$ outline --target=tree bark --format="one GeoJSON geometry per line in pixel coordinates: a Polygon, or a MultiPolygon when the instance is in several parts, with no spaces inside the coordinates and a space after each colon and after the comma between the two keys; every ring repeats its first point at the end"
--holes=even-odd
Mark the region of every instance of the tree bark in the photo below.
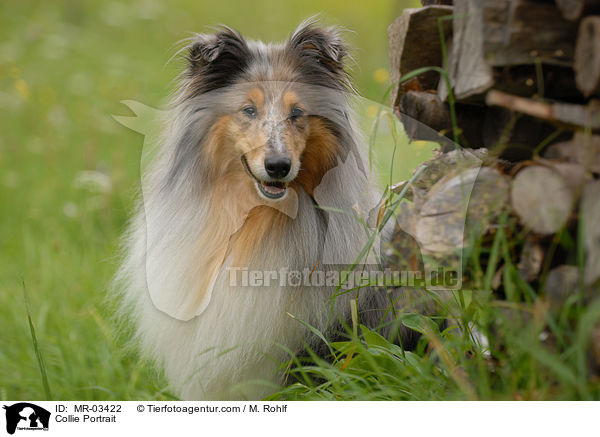
{"type": "MultiPolygon", "coordinates": [[[[442,66],[442,58],[440,37],[438,27],[438,19],[444,16],[451,15],[453,10],[452,6],[429,6],[419,9],[405,9],[402,14],[389,26],[388,30],[390,53],[390,80],[394,87],[392,94],[392,103],[394,107],[398,104],[400,98],[409,90],[419,91],[436,89],[437,85],[439,74],[433,70],[417,76],[407,83],[398,84],[401,77],[419,68],[431,66],[442,66]]],[[[442,24],[445,32],[449,33],[452,25],[451,20],[444,20],[442,24]]]]}
{"type": "MultiPolygon", "coordinates": [[[[565,19],[556,8],[544,3],[530,0],[456,0],[454,3],[452,49],[449,56],[448,65],[450,79],[457,99],[465,99],[471,96],[481,94],[493,86],[495,82],[493,68],[520,65],[534,65],[538,62],[551,65],[572,66],[573,56],[573,43],[576,37],[577,25],[565,19]]],[[[444,81],[440,81],[439,90],[442,100],[446,100],[448,92],[444,81]]]]}
{"type": "MultiPolygon", "coordinates": [[[[438,136],[443,135],[449,139],[453,139],[453,128],[448,103],[442,102],[437,94],[429,92],[409,91],[400,98],[398,110],[409,138],[423,140],[432,140],[432,130],[436,131],[434,135],[438,136]],[[414,120],[427,126],[417,125],[414,120]]],[[[460,140],[460,145],[475,148],[482,147],[482,131],[485,115],[487,109],[479,106],[457,104],[457,125],[461,127],[460,140]]]]}

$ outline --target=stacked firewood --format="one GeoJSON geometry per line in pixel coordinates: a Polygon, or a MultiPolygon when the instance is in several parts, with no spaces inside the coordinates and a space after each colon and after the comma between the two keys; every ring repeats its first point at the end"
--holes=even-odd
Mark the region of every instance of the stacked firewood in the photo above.
{"type": "MultiPolygon", "coordinates": [[[[500,216],[509,217],[519,224],[523,243],[516,248],[516,263],[524,280],[536,286],[542,298],[558,306],[584,286],[585,294],[599,296],[600,254],[600,0],[422,0],[422,8],[405,10],[388,28],[391,66],[392,106],[411,139],[435,141],[441,144],[441,154],[425,165],[436,167],[458,148],[479,157],[486,185],[493,179],[500,205],[487,206],[488,220],[476,219],[481,236],[496,227],[500,216]],[[585,265],[582,279],[575,261],[548,250],[560,232],[567,233],[584,245],[585,265]],[[539,280],[545,265],[544,280],[539,280]]],[[[429,240],[442,241],[450,208],[432,209],[432,201],[457,174],[472,171],[472,163],[461,169],[451,166],[449,173],[430,180],[428,185],[411,186],[412,196],[400,218],[405,223],[403,231],[397,230],[394,242],[400,253],[406,253],[407,238],[417,243],[421,251],[433,251],[429,240]],[[435,225],[427,232],[417,232],[431,217],[435,225]]],[[[470,202],[481,208],[490,189],[473,189],[470,202]]],[[[449,241],[436,249],[449,251],[467,246],[468,230],[461,241],[449,241]]]]}

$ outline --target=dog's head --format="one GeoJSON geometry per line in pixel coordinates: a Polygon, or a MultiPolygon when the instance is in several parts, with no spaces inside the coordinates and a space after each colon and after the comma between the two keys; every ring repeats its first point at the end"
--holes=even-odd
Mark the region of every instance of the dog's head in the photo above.
{"type": "Polygon", "coordinates": [[[326,172],[335,164],[340,145],[341,126],[348,118],[345,94],[351,87],[344,66],[346,49],[335,28],[318,28],[314,23],[302,24],[284,44],[270,45],[246,40],[238,33],[225,27],[210,35],[198,35],[189,48],[188,65],[184,77],[181,96],[185,100],[196,100],[201,110],[211,111],[212,117],[208,135],[203,138],[202,159],[212,181],[229,176],[240,178],[256,187],[259,197],[269,201],[284,198],[289,184],[300,184],[310,195],[326,172]]]}

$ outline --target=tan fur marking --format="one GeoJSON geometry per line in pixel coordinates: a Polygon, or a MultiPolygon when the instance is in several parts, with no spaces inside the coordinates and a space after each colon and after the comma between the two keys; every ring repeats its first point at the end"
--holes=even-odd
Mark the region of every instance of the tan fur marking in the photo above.
{"type": "Polygon", "coordinates": [[[232,148],[226,146],[231,135],[232,115],[225,115],[216,121],[209,133],[208,140],[203,149],[203,159],[207,164],[208,172],[210,179],[220,178],[223,174],[227,172],[230,167],[235,165],[240,160],[239,153],[235,152],[232,148]]]}
{"type": "Polygon", "coordinates": [[[253,87],[248,93],[248,99],[256,105],[259,109],[263,107],[264,103],[264,95],[263,91],[259,88],[257,87],[253,87]]]}
{"type": "Polygon", "coordinates": [[[283,106],[284,106],[284,110],[289,113],[289,112],[294,105],[297,105],[299,100],[297,95],[293,90],[289,90],[284,93],[282,100],[283,106]]]}

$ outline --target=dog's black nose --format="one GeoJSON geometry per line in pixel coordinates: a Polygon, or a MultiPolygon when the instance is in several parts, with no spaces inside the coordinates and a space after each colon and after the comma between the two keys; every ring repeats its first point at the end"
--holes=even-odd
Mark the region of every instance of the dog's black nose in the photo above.
{"type": "Polygon", "coordinates": [[[277,155],[270,157],[266,157],[264,163],[265,168],[269,176],[276,179],[281,179],[288,175],[291,167],[291,159],[285,156],[277,155]]]}

